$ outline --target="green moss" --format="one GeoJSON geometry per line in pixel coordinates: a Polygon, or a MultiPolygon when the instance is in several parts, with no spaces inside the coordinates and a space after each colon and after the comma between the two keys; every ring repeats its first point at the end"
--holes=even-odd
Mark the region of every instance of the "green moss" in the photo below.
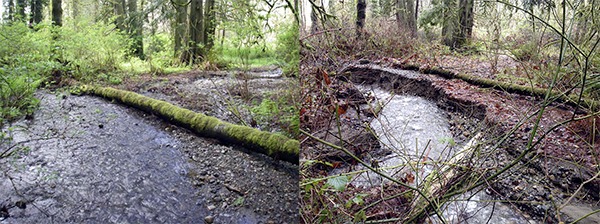
{"type": "Polygon", "coordinates": [[[110,88],[87,86],[82,86],[79,90],[83,93],[93,94],[110,99],[115,99],[133,107],[141,109],[158,115],[166,119],[191,129],[199,134],[228,141],[232,140],[237,143],[248,146],[252,149],[267,154],[276,158],[285,160],[294,163],[298,163],[299,146],[299,142],[288,138],[282,135],[261,131],[250,127],[242,126],[224,122],[214,117],[209,116],[186,109],[178,107],[166,102],[146,97],[136,93],[110,88]]]}

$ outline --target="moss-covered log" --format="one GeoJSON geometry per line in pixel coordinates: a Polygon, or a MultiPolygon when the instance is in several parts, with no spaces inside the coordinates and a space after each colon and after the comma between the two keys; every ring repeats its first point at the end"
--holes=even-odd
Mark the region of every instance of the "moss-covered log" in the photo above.
{"type": "MultiPolygon", "coordinates": [[[[413,64],[405,64],[400,67],[404,69],[418,71],[422,73],[438,75],[448,79],[460,79],[474,85],[485,87],[490,87],[509,92],[518,94],[542,97],[546,96],[547,89],[503,82],[471,75],[449,71],[438,67],[423,67],[413,64]]],[[[566,95],[558,91],[552,91],[552,95],[560,102],[575,106],[579,106],[594,111],[600,110],[600,102],[596,100],[587,98],[582,98],[578,105],[577,105],[578,95],[574,94],[566,95]]]]}
{"type": "Polygon", "coordinates": [[[261,131],[250,127],[233,124],[219,120],[219,119],[176,106],[167,102],[146,97],[136,93],[107,87],[87,86],[80,86],[79,91],[84,94],[91,94],[119,101],[125,104],[147,112],[155,114],[167,120],[189,129],[200,135],[217,139],[241,145],[248,148],[268,155],[274,158],[299,164],[299,141],[292,139],[280,134],[261,131]]]}

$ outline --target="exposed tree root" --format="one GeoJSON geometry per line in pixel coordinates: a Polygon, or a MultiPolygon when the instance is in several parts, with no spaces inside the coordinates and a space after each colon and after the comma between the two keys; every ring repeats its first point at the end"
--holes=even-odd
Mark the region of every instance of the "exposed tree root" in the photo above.
{"type": "Polygon", "coordinates": [[[187,109],[181,108],[167,102],[150,98],[133,92],[115,89],[108,87],[101,87],[84,85],[79,88],[80,93],[100,96],[109,99],[113,99],[146,112],[156,114],[164,119],[189,129],[200,135],[218,139],[224,141],[242,145],[248,148],[268,155],[274,158],[290,162],[295,164],[299,164],[299,141],[292,139],[280,134],[272,133],[258,130],[250,127],[233,124],[220,120],[214,117],[191,111],[187,109]]]}

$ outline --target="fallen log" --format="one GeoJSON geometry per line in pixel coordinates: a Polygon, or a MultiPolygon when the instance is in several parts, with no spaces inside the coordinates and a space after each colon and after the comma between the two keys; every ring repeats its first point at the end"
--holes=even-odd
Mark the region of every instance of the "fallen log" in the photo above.
{"type": "Polygon", "coordinates": [[[83,85],[78,88],[75,93],[95,95],[119,101],[126,105],[139,109],[146,112],[155,114],[160,117],[181,126],[189,129],[202,136],[218,139],[230,143],[238,144],[247,148],[270,156],[274,158],[290,162],[295,164],[299,164],[299,141],[292,139],[280,134],[267,132],[245,126],[230,123],[222,121],[217,118],[176,106],[170,103],[141,95],[133,92],[106,87],[83,85]]]}
{"type": "MultiPolygon", "coordinates": [[[[418,71],[425,74],[432,74],[440,76],[447,79],[460,79],[474,85],[485,87],[489,87],[513,93],[538,97],[542,98],[547,94],[547,89],[510,83],[503,82],[471,75],[464,73],[459,73],[443,69],[439,67],[420,66],[413,64],[404,64],[399,66],[403,69],[418,71]]],[[[575,107],[580,106],[584,109],[588,109],[592,112],[600,110],[600,101],[583,97],[580,102],[578,94],[570,94],[566,95],[560,91],[552,90],[551,95],[556,98],[559,102],[565,103],[575,107]]]]}

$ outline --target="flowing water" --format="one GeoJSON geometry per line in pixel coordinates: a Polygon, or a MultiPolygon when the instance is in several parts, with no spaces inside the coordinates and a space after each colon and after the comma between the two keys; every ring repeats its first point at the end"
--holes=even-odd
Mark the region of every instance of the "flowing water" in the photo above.
{"type": "MultiPolygon", "coordinates": [[[[391,155],[379,158],[369,158],[373,161],[376,161],[385,173],[396,178],[404,178],[408,175],[412,175],[415,179],[412,185],[417,186],[423,182],[424,178],[435,169],[439,169],[445,161],[449,161],[462,147],[454,144],[448,121],[443,112],[432,102],[420,97],[404,95],[396,95],[377,87],[365,86],[358,86],[361,91],[376,98],[372,105],[383,105],[378,117],[370,123],[370,127],[380,140],[383,147],[392,151],[391,155]]],[[[493,197],[482,191],[469,193],[456,197],[450,202],[446,204],[443,210],[443,217],[451,223],[491,223],[529,223],[529,221],[505,204],[499,203],[492,203],[493,197]]],[[[386,181],[373,172],[369,171],[357,175],[352,183],[358,186],[377,186],[386,181]]],[[[358,166],[356,170],[365,168],[358,166]]],[[[432,220],[437,221],[433,216],[432,220]]]]}
{"type": "Polygon", "coordinates": [[[107,223],[190,222],[203,219],[207,212],[193,196],[197,192],[186,178],[187,166],[186,158],[177,148],[180,142],[121,107],[93,97],[81,97],[76,100],[64,100],[51,94],[44,94],[41,107],[32,120],[13,125],[13,142],[22,142],[24,147],[18,155],[0,160],[0,166],[3,172],[0,179],[0,205],[8,209],[8,213],[0,223],[61,223],[68,222],[83,223],[98,222],[107,223]]]}

